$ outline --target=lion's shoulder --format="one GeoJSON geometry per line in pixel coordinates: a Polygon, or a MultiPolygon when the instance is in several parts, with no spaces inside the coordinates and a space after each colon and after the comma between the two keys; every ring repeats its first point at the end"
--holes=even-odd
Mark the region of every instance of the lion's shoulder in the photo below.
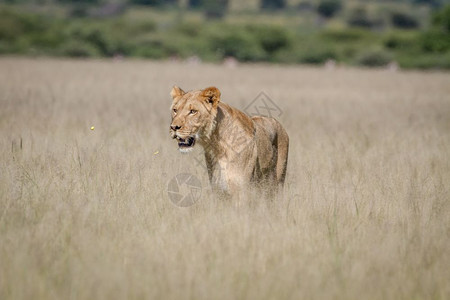
{"type": "Polygon", "coordinates": [[[245,132],[251,135],[255,132],[255,125],[251,117],[239,110],[225,103],[221,103],[219,106],[218,120],[218,124],[223,124],[227,128],[233,130],[228,130],[228,133],[235,131],[239,129],[240,132],[245,132]]]}

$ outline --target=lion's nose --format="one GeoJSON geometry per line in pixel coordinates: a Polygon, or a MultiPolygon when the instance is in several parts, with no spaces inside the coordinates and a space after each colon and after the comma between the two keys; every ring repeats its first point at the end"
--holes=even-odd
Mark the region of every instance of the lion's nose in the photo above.
{"type": "Polygon", "coordinates": [[[171,125],[171,127],[170,125],[171,129],[176,131],[177,130],[181,128],[181,126],[175,125],[171,125]]]}

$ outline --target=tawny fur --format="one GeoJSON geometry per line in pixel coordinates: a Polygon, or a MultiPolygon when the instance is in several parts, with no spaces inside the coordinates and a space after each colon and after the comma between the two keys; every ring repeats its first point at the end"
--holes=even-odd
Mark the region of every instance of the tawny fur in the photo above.
{"type": "Polygon", "coordinates": [[[172,108],[171,138],[186,138],[194,136],[203,148],[210,182],[215,191],[225,195],[236,196],[250,188],[263,189],[271,196],[279,189],[282,188],[285,180],[288,156],[289,138],[286,132],[279,122],[275,119],[261,116],[250,117],[239,110],[219,101],[221,93],[216,87],[211,87],[201,90],[186,92],[175,86],[172,90],[171,95],[173,99],[172,108]]]}

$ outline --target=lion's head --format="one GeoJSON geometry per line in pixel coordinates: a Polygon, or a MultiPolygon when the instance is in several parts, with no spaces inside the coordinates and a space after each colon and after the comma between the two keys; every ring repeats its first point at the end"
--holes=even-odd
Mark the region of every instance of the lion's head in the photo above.
{"type": "Polygon", "coordinates": [[[171,107],[172,119],[170,127],[170,133],[172,138],[177,139],[180,152],[187,152],[192,150],[195,144],[198,139],[209,139],[214,128],[216,115],[221,93],[216,87],[210,87],[200,90],[185,92],[180,87],[174,86],[171,92],[173,102],[171,107]]]}

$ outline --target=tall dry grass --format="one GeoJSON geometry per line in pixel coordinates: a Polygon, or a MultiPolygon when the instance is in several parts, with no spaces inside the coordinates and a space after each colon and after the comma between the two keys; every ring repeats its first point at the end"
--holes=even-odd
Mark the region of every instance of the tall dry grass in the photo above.
{"type": "Polygon", "coordinates": [[[392,299],[450,299],[450,77],[448,73],[389,72],[384,70],[326,70],[300,67],[244,66],[235,69],[209,65],[194,66],[174,63],[47,60],[2,58],[0,65],[0,299],[392,299]],[[194,160],[201,151],[182,156],[168,134],[170,98],[168,94],[173,83],[190,90],[216,84],[221,89],[224,101],[242,109],[262,90],[284,111],[280,119],[288,131],[291,141],[285,199],[271,202],[253,199],[241,207],[219,202],[209,195],[206,171],[194,160]],[[170,202],[167,192],[168,181],[180,172],[191,172],[200,179],[204,187],[201,199],[190,208],[179,208],[170,202]]]}

